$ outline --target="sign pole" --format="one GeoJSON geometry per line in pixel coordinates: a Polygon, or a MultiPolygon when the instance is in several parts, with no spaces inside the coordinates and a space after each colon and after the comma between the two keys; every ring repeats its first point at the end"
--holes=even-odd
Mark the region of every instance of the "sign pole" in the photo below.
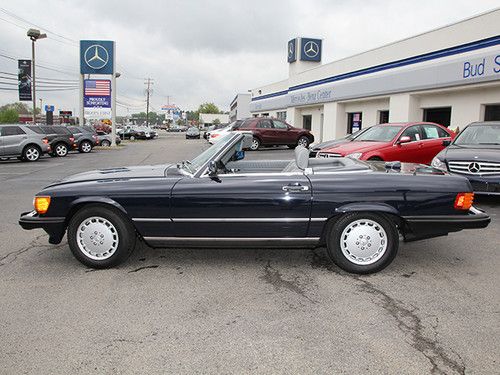
{"type": "Polygon", "coordinates": [[[35,79],[35,40],[32,40],[32,87],[33,95],[32,93],[33,109],[33,123],[35,126],[36,122],[36,91],[35,84],[36,86],[35,79]]]}
{"type": "Polygon", "coordinates": [[[79,125],[82,126],[85,124],[84,117],[84,75],[80,73],[79,93],[79,125]]]}
{"type": "Polygon", "coordinates": [[[116,57],[115,59],[116,54],[115,52],[116,46],[116,42],[113,42],[113,58],[112,77],[111,84],[112,82],[111,92],[112,104],[111,102],[112,110],[112,117],[111,122],[112,120],[111,144],[113,147],[116,146],[116,57]]]}

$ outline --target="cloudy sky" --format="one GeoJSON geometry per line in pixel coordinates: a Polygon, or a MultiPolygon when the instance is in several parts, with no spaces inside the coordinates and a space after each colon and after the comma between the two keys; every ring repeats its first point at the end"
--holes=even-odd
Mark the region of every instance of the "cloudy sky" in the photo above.
{"type": "MultiPolygon", "coordinates": [[[[498,6],[498,0],[422,0],[418,1],[306,0],[277,1],[211,0],[115,1],[87,0],[78,2],[58,0],[2,0],[0,7],[0,72],[16,73],[17,58],[30,58],[31,50],[26,31],[29,27],[37,27],[48,34],[48,38],[37,42],[37,60],[43,67],[37,68],[37,77],[65,80],[69,88],[78,77],[79,50],[77,42],[81,39],[106,39],[116,41],[118,71],[123,74],[118,80],[119,114],[127,114],[126,105],[131,113],[145,109],[144,78],[151,77],[154,81],[152,103],[153,109],[157,109],[168,100],[184,109],[195,109],[202,102],[215,102],[221,109],[228,110],[229,103],[237,92],[245,92],[251,88],[287,78],[286,42],[297,35],[323,38],[323,62],[328,62],[463,19],[498,6]]],[[[44,104],[54,104],[57,109],[78,110],[78,90],[68,90],[60,92],[40,92],[36,97],[42,97],[44,104]]],[[[0,91],[0,105],[18,100],[16,91],[0,91]]]]}

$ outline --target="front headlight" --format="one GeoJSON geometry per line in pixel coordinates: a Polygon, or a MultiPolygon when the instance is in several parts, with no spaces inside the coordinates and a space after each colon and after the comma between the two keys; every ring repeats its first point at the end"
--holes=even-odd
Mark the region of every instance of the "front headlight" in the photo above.
{"type": "Polygon", "coordinates": [[[352,158],[353,159],[357,159],[361,158],[362,154],[361,152],[356,152],[358,153],[354,153],[346,155],[346,157],[352,158]]]}
{"type": "Polygon", "coordinates": [[[447,169],[446,163],[441,160],[436,156],[437,157],[434,157],[431,163],[431,165],[432,167],[437,169],[446,171],[447,169]]]}

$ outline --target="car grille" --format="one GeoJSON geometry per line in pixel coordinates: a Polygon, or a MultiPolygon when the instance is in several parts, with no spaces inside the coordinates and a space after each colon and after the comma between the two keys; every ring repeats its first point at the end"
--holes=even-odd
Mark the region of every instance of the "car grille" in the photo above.
{"type": "Polygon", "coordinates": [[[448,161],[448,167],[450,172],[465,174],[474,175],[493,175],[500,174],[500,163],[496,162],[469,161],[448,161]]]}
{"type": "Polygon", "coordinates": [[[329,158],[342,157],[342,155],[337,153],[330,153],[318,152],[316,155],[317,158],[329,158]]]}

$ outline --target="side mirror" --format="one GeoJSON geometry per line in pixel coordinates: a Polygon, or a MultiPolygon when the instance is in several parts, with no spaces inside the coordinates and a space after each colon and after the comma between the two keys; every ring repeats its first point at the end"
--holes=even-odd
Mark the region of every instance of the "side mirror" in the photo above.
{"type": "Polygon", "coordinates": [[[445,139],[442,141],[442,145],[445,147],[447,147],[451,144],[451,140],[447,139],[445,139]]]}
{"type": "Polygon", "coordinates": [[[217,170],[218,172],[217,163],[214,161],[210,161],[208,166],[209,176],[217,176],[217,170]]]}
{"type": "Polygon", "coordinates": [[[411,142],[411,138],[408,136],[402,136],[397,143],[400,144],[408,143],[411,142]]]}

